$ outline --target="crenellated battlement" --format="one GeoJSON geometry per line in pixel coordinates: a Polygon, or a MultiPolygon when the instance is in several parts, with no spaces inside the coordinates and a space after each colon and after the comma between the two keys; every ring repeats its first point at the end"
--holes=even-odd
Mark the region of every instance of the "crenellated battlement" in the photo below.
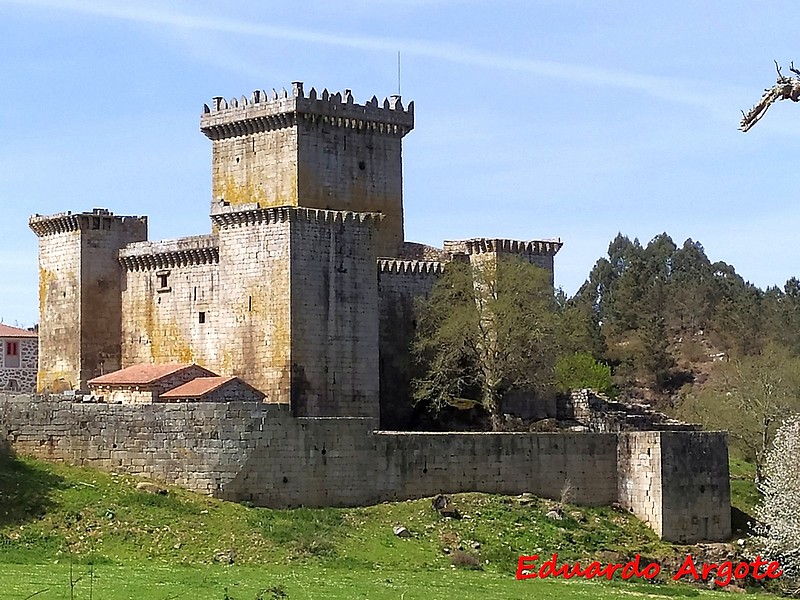
{"type": "Polygon", "coordinates": [[[232,97],[229,101],[222,97],[213,98],[211,105],[204,105],[200,129],[209,139],[216,140],[295,126],[299,121],[308,124],[324,124],[361,131],[368,131],[394,137],[402,137],[414,128],[414,101],[404,107],[400,95],[393,95],[380,102],[375,95],[363,105],[355,103],[351,90],[346,89],[344,93],[330,93],[326,88],[319,94],[313,86],[306,96],[302,82],[293,82],[291,93],[283,89],[279,92],[273,89],[271,95],[262,90],[255,90],[250,96],[232,97]]]}
{"type": "Polygon", "coordinates": [[[384,217],[381,213],[344,211],[287,206],[267,208],[259,208],[253,203],[242,206],[227,206],[211,216],[214,225],[220,229],[264,223],[291,222],[303,221],[324,224],[351,224],[356,223],[377,226],[384,217]]]}
{"type": "Polygon", "coordinates": [[[146,241],[129,244],[119,251],[119,262],[126,271],[141,271],[201,264],[219,264],[219,249],[217,236],[211,235],[203,235],[170,240],[151,242],[146,241]]]}
{"type": "Polygon", "coordinates": [[[523,241],[509,239],[487,238],[473,238],[465,240],[444,241],[444,251],[452,255],[461,254],[469,255],[491,253],[527,254],[554,256],[564,244],[560,239],[554,239],[523,241]]]}
{"type": "Polygon", "coordinates": [[[443,263],[436,261],[402,260],[403,259],[378,259],[378,266],[379,273],[403,273],[443,275],[445,267],[443,263]]]}
{"type": "Polygon", "coordinates": [[[29,218],[29,227],[39,238],[73,231],[104,230],[111,229],[113,221],[127,226],[134,220],[134,225],[141,224],[146,228],[147,222],[147,216],[116,216],[108,210],[103,208],[95,208],[91,212],[73,213],[69,211],[46,215],[35,214],[29,218]]]}

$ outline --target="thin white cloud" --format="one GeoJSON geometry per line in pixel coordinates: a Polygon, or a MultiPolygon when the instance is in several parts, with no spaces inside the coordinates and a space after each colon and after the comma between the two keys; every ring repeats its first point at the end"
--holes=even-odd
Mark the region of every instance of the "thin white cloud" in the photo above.
{"type": "Polygon", "coordinates": [[[134,6],[105,2],[92,2],[85,0],[0,0],[0,4],[9,4],[68,11],[158,26],[295,41],[363,50],[397,52],[496,70],[515,71],[552,79],[567,80],[593,86],[619,88],[649,95],[670,102],[702,107],[716,117],[729,120],[728,99],[739,95],[740,90],[722,89],[718,84],[714,89],[699,90],[698,83],[679,79],[639,74],[610,69],[515,57],[450,43],[402,38],[392,38],[319,32],[287,26],[248,22],[215,16],[200,16],[158,7],[134,6]]]}

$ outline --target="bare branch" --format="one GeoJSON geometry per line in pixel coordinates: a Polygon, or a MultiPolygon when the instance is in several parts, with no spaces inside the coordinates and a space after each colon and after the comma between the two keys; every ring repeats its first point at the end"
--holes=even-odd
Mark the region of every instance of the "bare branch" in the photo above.
{"type": "Polygon", "coordinates": [[[783,76],[780,65],[774,60],[778,76],[776,84],[770,88],[766,89],[762,97],[747,113],[743,113],[743,117],[739,125],[739,129],[746,132],[765,115],[770,106],[775,102],[781,100],[791,100],[795,102],[800,101],[800,70],[796,69],[791,62],[790,70],[797,76],[793,77],[783,76]]]}

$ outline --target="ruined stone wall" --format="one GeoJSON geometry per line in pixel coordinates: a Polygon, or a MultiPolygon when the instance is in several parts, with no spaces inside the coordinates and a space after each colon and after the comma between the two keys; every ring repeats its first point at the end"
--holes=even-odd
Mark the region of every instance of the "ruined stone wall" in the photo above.
{"type": "Polygon", "coordinates": [[[117,257],[117,251],[127,243],[147,239],[147,220],[143,217],[117,217],[103,209],[95,209],[92,213],[64,214],[31,217],[29,225],[39,238],[39,276],[40,292],[39,353],[41,357],[38,387],[43,390],[86,389],[86,381],[104,372],[119,369],[121,364],[121,296],[122,276],[117,257]]]}
{"type": "Polygon", "coordinates": [[[122,294],[122,367],[150,363],[197,363],[214,371],[221,368],[224,339],[220,336],[219,277],[217,239],[212,236],[199,236],[182,239],[131,244],[119,252],[120,261],[125,270],[122,294]]]}
{"type": "Polygon", "coordinates": [[[703,432],[585,433],[428,433],[373,432],[371,418],[293,418],[286,406],[244,402],[171,403],[136,406],[93,404],[25,396],[0,395],[0,439],[9,439],[17,452],[151,477],[222,498],[273,507],[357,505],[459,491],[479,491],[509,494],[527,492],[558,499],[568,485],[571,502],[593,506],[618,501],[630,508],[666,539],[687,542],[708,539],[724,539],[730,534],[730,522],[726,441],[724,434],[703,432]]]}
{"type": "Polygon", "coordinates": [[[572,390],[568,395],[561,395],[558,400],[557,417],[562,420],[575,421],[593,432],[650,431],[697,431],[702,429],[701,425],[681,422],[653,409],[649,405],[620,402],[612,400],[589,389],[572,390]]]}
{"type": "Polygon", "coordinates": [[[292,383],[291,402],[293,410],[298,416],[357,416],[378,419],[379,401],[378,349],[379,345],[377,267],[376,262],[379,216],[373,213],[355,213],[306,209],[300,209],[290,221],[291,249],[291,341],[292,383]]]}
{"type": "Polygon", "coordinates": [[[32,393],[36,391],[36,387],[38,364],[38,338],[0,338],[0,390],[9,390],[27,393],[32,393]],[[19,367],[11,367],[5,366],[6,341],[12,341],[18,343],[19,367]]]}
{"type": "Polygon", "coordinates": [[[381,428],[393,430],[408,429],[413,416],[412,393],[410,384],[414,371],[410,348],[416,324],[414,306],[418,299],[427,298],[436,282],[443,274],[443,264],[438,262],[386,259],[380,259],[378,263],[378,275],[380,347],[379,358],[380,390],[380,414],[381,428]]]}

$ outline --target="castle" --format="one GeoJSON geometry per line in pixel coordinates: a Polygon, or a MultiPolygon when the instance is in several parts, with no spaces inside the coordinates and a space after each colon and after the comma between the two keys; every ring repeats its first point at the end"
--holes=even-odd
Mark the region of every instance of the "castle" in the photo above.
{"type": "Polygon", "coordinates": [[[222,375],[236,375],[266,394],[267,402],[291,404],[294,414],[305,416],[367,416],[378,419],[383,404],[385,419],[407,400],[407,374],[398,372],[413,324],[412,299],[428,292],[447,262],[457,255],[473,258],[512,252],[553,273],[553,258],[562,245],[558,240],[526,241],[481,239],[446,242],[442,250],[404,241],[401,142],[414,125],[414,102],[404,107],[399,96],[356,104],[349,89],[344,94],[303,90],[303,83],[295,82],[290,93],[253,92],[250,98],[215,99],[203,111],[199,128],[212,141],[212,234],[167,241],[147,242],[147,218],[115,215],[106,210],[31,217],[30,226],[40,241],[40,390],[86,389],[89,379],[139,363],[198,363],[222,375]]]}
{"type": "MultiPolygon", "coordinates": [[[[354,505],[464,490],[511,494],[529,492],[557,499],[567,485],[576,504],[623,504],[670,541],[725,539],[730,533],[730,494],[725,433],[666,428],[648,431],[565,431],[554,433],[443,433],[387,431],[384,424],[400,422],[408,399],[407,343],[414,329],[413,299],[429,292],[450,259],[480,262],[512,253],[552,272],[560,240],[521,241],[485,238],[445,242],[442,249],[404,241],[401,140],[414,126],[414,103],[403,106],[400,96],[356,104],[351,93],[307,92],[298,81],[291,91],[225,100],[218,96],[203,112],[199,127],[212,142],[211,234],[168,241],[147,242],[147,218],[115,215],[105,209],[31,217],[29,225],[39,238],[40,310],[38,395],[0,394],[0,440],[25,453],[148,476],[228,499],[268,506],[354,505]],[[106,385],[110,395],[115,382],[136,394],[136,402],[82,401],[72,390],[85,390],[89,381],[106,385]],[[201,385],[191,384],[190,376],[207,380],[201,385]]],[[[551,406],[533,404],[530,416],[553,416],[551,406]]]]}

